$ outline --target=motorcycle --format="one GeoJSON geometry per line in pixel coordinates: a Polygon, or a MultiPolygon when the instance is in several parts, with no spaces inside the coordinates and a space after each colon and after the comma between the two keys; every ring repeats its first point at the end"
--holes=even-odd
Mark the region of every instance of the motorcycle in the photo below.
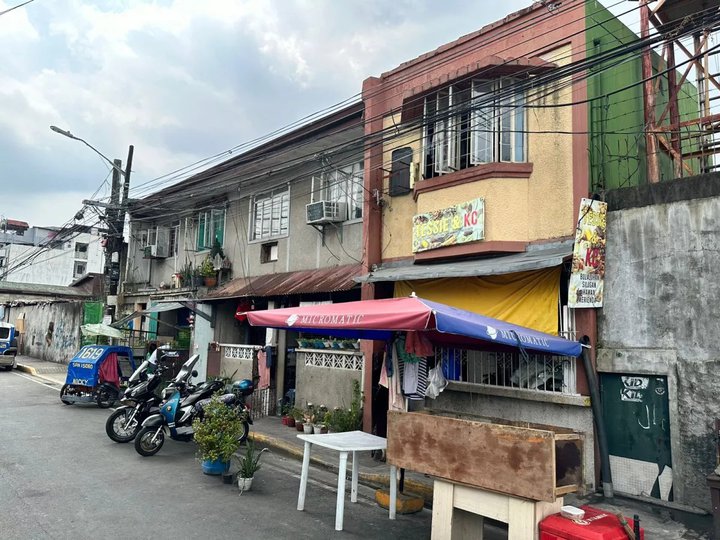
{"type": "Polygon", "coordinates": [[[127,381],[127,374],[136,369],[132,349],[124,346],[112,345],[86,345],[79,350],[71,360],[68,366],[66,381],[60,391],[60,399],[64,404],[69,405],[76,403],[90,403],[95,402],[101,408],[108,408],[119,398],[121,385],[127,381]]]}
{"type": "MultiPolygon", "coordinates": [[[[162,448],[167,433],[171,439],[179,441],[189,441],[193,439],[192,424],[196,417],[202,419],[203,406],[208,403],[211,396],[224,388],[224,383],[218,380],[206,382],[196,387],[192,387],[189,382],[191,376],[197,376],[197,372],[191,369],[200,357],[194,354],[182,367],[178,375],[164,392],[159,414],[153,414],[146,418],[135,438],[134,447],[139,454],[146,457],[154,455],[162,448]]],[[[233,384],[233,392],[224,394],[220,398],[224,403],[235,408],[243,417],[244,430],[239,440],[243,443],[248,435],[252,419],[244,398],[252,393],[253,387],[251,380],[244,379],[233,384]]]]}
{"type": "Polygon", "coordinates": [[[178,358],[178,353],[174,351],[168,351],[163,353],[160,361],[152,373],[148,372],[154,364],[152,360],[145,360],[133,374],[128,381],[128,387],[125,391],[120,401],[123,406],[116,409],[107,419],[105,427],[107,435],[114,441],[120,443],[126,443],[132,441],[141,427],[143,421],[152,414],[158,413],[161,400],[156,392],[162,381],[162,375],[165,369],[162,362],[167,358],[178,358]]]}

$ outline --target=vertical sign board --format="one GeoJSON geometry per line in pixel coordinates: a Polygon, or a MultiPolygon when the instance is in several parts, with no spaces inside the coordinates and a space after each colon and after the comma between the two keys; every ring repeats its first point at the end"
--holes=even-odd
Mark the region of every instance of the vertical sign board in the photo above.
{"type": "Polygon", "coordinates": [[[484,239],[484,201],[481,197],[451,207],[413,216],[412,252],[415,253],[484,239]]]}
{"type": "Polygon", "coordinates": [[[586,308],[603,307],[603,291],[605,268],[606,227],[607,203],[600,201],[583,198],[580,205],[572,262],[572,269],[569,283],[568,306],[572,308],[586,308]]]}

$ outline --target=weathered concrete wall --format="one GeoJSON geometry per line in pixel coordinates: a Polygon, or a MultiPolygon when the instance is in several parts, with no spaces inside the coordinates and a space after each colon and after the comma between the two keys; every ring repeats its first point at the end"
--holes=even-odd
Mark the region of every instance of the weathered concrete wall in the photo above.
{"type": "Polygon", "coordinates": [[[714,418],[720,418],[720,352],[717,347],[720,342],[720,281],[716,278],[720,260],[718,241],[720,234],[720,175],[715,174],[619,191],[609,197],[606,274],[604,307],[599,313],[599,369],[604,371],[663,375],[668,377],[671,422],[670,429],[675,501],[710,510],[710,496],[704,478],[716,466],[716,444],[713,426],[714,418]]]}
{"type": "Polygon", "coordinates": [[[593,490],[595,474],[594,440],[592,410],[588,407],[546,402],[539,402],[488,395],[444,390],[436,400],[426,399],[426,403],[435,410],[453,413],[474,415],[490,418],[500,418],[510,421],[519,421],[567,428],[584,435],[583,448],[584,483],[588,492],[593,490]]]}
{"type": "Polygon", "coordinates": [[[303,361],[303,355],[298,353],[298,360],[296,368],[296,406],[302,408],[309,402],[315,405],[324,405],[331,409],[335,407],[349,408],[352,400],[352,382],[356,380],[361,383],[361,371],[357,370],[341,369],[311,366],[306,366],[303,361]]]}
{"type": "Polygon", "coordinates": [[[81,339],[80,328],[83,318],[83,302],[58,302],[54,303],[17,306],[8,308],[9,313],[8,320],[14,322],[24,313],[25,319],[25,331],[22,335],[22,354],[42,359],[48,361],[67,364],[81,346],[81,339]]]}

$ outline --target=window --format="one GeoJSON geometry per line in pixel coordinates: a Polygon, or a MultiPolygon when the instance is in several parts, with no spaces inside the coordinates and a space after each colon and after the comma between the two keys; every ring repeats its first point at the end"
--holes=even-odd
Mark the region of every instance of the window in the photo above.
{"type": "MultiPolygon", "coordinates": [[[[320,193],[320,199],[335,202],[340,202],[344,204],[346,211],[346,220],[362,219],[363,205],[363,162],[358,162],[353,164],[324,173],[322,177],[322,187],[320,193]]],[[[316,198],[313,192],[313,200],[316,198]]]]}
{"type": "Polygon", "coordinates": [[[144,230],[140,232],[140,237],[139,241],[140,245],[140,248],[143,249],[148,245],[148,230],[144,230]]]}
{"type": "Polygon", "coordinates": [[[273,242],[271,243],[263,244],[261,247],[261,263],[273,262],[278,260],[278,242],[273,242]]]}
{"type": "Polygon", "coordinates": [[[390,177],[389,196],[395,196],[402,195],[410,192],[411,188],[410,175],[410,168],[412,164],[413,153],[412,148],[407,147],[398,149],[392,151],[392,161],[390,177]]]}
{"type": "Polygon", "coordinates": [[[288,235],[289,219],[289,207],[290,197],[288,188],[282,189],[256,196],[253,202],[253,217],[250,240],[259,240],[288,235]]]}
{"type": "Polygon", "coordinates": [[[221,247],[223,246],[225,221],[225,209],[212,209],[212,210],[201,212],[198,217],[197,238],[197,250],[211,249],[215,241],[219,243],[221,247]]]}
{"type": "Polygon", "coordinates": [[[75,259],[87,260],[88,256],[88,249],[89,245],[86,243],[75,242],[75,259]]]}
{"type": "Polygon", "coordinates": [[[171,257],[177,256],[178,252],[179,225],[180,224],[175,224],[170,228],[169,233],[169,248],[168,252],[171,257]]]}
{"type": "Polygon", "coordinates": [[[448,379],[464,382],[509,388],[516,388],[541,392],[552,392],[572,395],[576,395],[576,359],[572,357],[563,357],[533,353],[523,354],[516,352],[493,352],[446,348],[435,348],[435,362],[443,362],[443,372],[448,379]]]}
{"type": "Polygon", "coordinates": [[[459,83],[438,91],[426,97],[424,107],[424,165],[425,179],[477,165],[492,162],[526,162],[526,115],[524,93],[512,91],[518,83],[518,79],[503,79],[494,81],[475,80],[459,83]]]}
{"type": "Polygon", "coordinates": [[[84,262],[75,262],[74,266],[73,277],[76,278],[81,276],[85,274],[86,272],[86,263],[84,262]]]}

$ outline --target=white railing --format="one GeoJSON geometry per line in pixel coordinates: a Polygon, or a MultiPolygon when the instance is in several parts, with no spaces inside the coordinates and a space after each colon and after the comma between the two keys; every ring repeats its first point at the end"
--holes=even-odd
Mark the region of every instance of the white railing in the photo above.
{"type": "Polygon", "coordinates": [[[301,357],[297,359],[306,366],[330,368],[335,369],[344,369],[348,370],[361,371],[363,367],[363,354],[358,351],[299,349],[295,350],[301,357]]]}
{"type": "Polygon", "coordinates": [[[576,361],[575,357],[554,356],[538,354],[528,354],[524,356],[516,352],[491,352],[449,348],[436,348],[435,358],[437,363],[441,360],[446,364],[444,371],[448,379],[477,384],[509,388],[516,388],[535,391],[577,395],[576,386],[576,361]]]}
{"type": "Polygon", "coordinates": [[[230,359],[253,360],[254,351],[259,347],[255,345],[220,344],[224,351],[224,358],[230,359]]]}

